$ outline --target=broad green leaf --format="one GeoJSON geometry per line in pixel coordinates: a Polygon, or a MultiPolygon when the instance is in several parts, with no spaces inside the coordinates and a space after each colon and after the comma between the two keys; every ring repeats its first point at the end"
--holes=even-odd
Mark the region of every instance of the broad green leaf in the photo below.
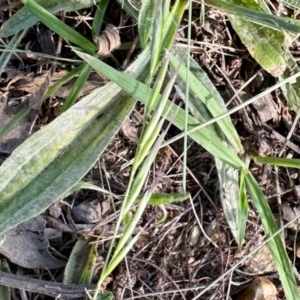
{"type": "MultiPolygon", "coordinates": [[[[10,156],[2,165],[0,169],[1,182],[0,187],[0,229],[1,233],[34,216],[38,215],[42,212],[80,180],[95,163],[113,137],[118,131],[123,121],[135,105],[134,99],[124,96],[112,102],[113,108],[102,109],[96,105],[76,107],[74,111],[69,115],[63,115],[28,139],[19,147],[10,156]],[[91,116],[87,119],[84,112],[80,112],[80,110],[99,112],[103,114],[91,116]],[[72,128],[65,121],[70,120],[69,116],[73,115],[72,128]],[[70,131],[62,130],[64,126],[68,127],[70,131]]],[[[98,100],[102,99],[98,94],[98,100]]]]}
{"type": "MultiPolygon", "coordinates": [[[[235,5],[224,0],[205,0],[205,4],[209,6],[215,7],[229,14],[237,15],[247,20],[257,24],[281,31],[286,31],[292,33],[298,34],[300,30],[300,21],[289,18],[280,17],[272,15],[271,14],[244,7],[242,2],[239,1],[240,5],[235,5]]],[[[197,0],[200,4],[201,2],[197,0]]]]}
{"type": "MultiPolygon", "coordinates": [[[[228,16],[231,23],[241,40],[255,60],[268,72],[275,77],[281,76],[286,68],[286,62],[282,54],[282,47],[284,40],[284,35],[282,32],[255,24],[238,15],[229,15],[228,16]]],[[[248,0],[242,5],[257,11],[262,11],[270,14],[268,9],[263,1],[248,0]]],[[[233,0],[229,0],[233,4],[239,4],[241,1],[233,0]]]]}
{"type": "MultiPolygon", "coordinates": [[[[122,89],[145,104],[147,103],[148,98],[147,96],[150,92],[150,88],[144,84],[114,69],[97,59],[87,54],[75,51],[78,56],[79,56],[91,65],[94,69],[108,78],[118,83],[122,89]]],[[[190,133],[189,136],[215,156],[232,166],[238,169],[243,168],[244,164],[238,157],[236,154],[226,147],[216,135],[210,130],[206,128],[202,128],[201,130],[195,131],[190,133]]],[[[166,109],[170,112],[166,118],[183,131],[185,115],[184,111],[168,100],[166,109]]],[[[189,116],[189,125],[192,127],[199,124],[195,118],[189,116]]]]}
{"type": "Polygon", "coordinates": [[[98,47],[83,36],[60,20],[51,13],[38,4],[33,0],[23,0],[26,6],[26,8],[48,27],[62,37],[80,47],[89,53],[94,54],[98,47]]]}
{"type": "MultiPolygon", "coordinates": [[[[2,74],[11,58],[14,53],[14,51],[12,50],[10,51],[4,52],[1,54],[0,61],[0,76],[2,74]]],[[[26,32],[25,30],[23,31],[23,30],[21,31],[16,33],[12,38],[8,44],[6,48],[11,49],[12,49],[16,48],[24,36],[26,32]]]]}
{"type": "MultiPolygon", "coordinates": [[[[115,83],[108,83],[107,85],[94,91],[52,122],[30,137],[11,154],[0,167],[0,234],[22,222],[41,213],[58,199],[82,178],[94,164],[102,152],[118,130],[126,116],[134,108],[135,100],[121,93],[121,89],[115,83]]],[[[139,57],[129,68],[127,72],[132,76],[141,76],[146,69],[150,54],[144,52],[139,57]]]]}
{"type": "Polygon", "coordinates": [[[79,238],[75,245],[72,249],[72,251],[67,264],[65,268],[64,273],[63,283],[68,284],[84,284],[88,285],[91,284],[93,274],[96,260],[96,250],[97,242],[91,243],[93,240],[92,238],[82,239],[84,238],[79,238]]]}
{"type": "MultiPolygon", "coordinates": [[[[276,266],[282,285],[284,289],[285,295],[288,300],[300,300],[299,294],[290,261],[286,251],[285,247],[281,238],[279,234],[278,234],[268,242],[268,245],[276,266]]],[[[278,228],[271,210],[270,207],[259,186],[252,174],[248,172],[245,175],[245,181],[247,189],[251,197],[256,208],[259,213],[266,237],[269,237],[277,232],[278,228]]]]}
{"type": "MultiPolygon", "coordinates": [[[[0,29],[0,38],[6,37],[15,34],[21,30],[27,29],[31,27],[36,24],[40,20],[35,16],[31,12],[25,7],[24,7],[18,11],[13,15],[4,23],[0,29]]],[[[73,11],[93,6],[95,4],[95,0],[67,0],[69,1],[61,0],[36,0],[36,2],[54,14],[60,11],[70,12],[73,11]]]]}
{"type": "Polygon", "coordinates": [[[140,41],[143,48],[145,48],[148,40],[151,35],[153,28],[152,29],[155,13],[155,8],[157,0],[143,0],[142,3],[139,14],[138,21],[138,29],[140,41]]]}

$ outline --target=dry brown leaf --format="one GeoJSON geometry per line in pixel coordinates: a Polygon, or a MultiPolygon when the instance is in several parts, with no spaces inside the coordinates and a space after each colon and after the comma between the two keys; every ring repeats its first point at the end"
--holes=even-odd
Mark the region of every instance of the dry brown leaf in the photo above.
{"type": "MultiPolygon", "coordinates": [[[[0,140],[0,152],[9,154],[16,148],[24,141],[28,138],[30,133],[31,127],[31,122],[25,119],[17,125],[5,136],[0,140]]],[[[4,102],[0,102],[0,131],[5,127],[18,111],[19,111],[20,107],[10,107],[4,102]]]]}
{"type": "Polygon", "coordinates": [[[276,292],[277,294],[276,288],[272,282],[268,279],[263,277],[258,277],[253,280],[250,286],[249,286],[239,295],[238,300],[276,300],[276,292]]]}
{"type": "Polygon", "coordinates": [[[101,204],[99,199],[96,199],[92,201],[84,201],[78,205],[73,207],[72,210],[72,217],[73,215],[75,221],[82,222],[86,224],[90,224],[95,223],[101,220],[102,216],[102,211],[101,204]]]}
{"type": "MultiPolygon", "coordinates": [[[[289,203],[285,202],[286,203],[283,203],[281,207],[282,209],[283,215],[283,219],[288,222],[289,222],[296,217],[300,213],[300,209],[297,207],[292,207],[289,203]]],[[[288,228],[295,232],[298,232],[299,230],[300,220],[298,219],[288,226],[288,228]]]]}
{"type": "Polygon", "coordinates": [[[139,142],[138,141],[138,128],[132,125],[132,124],[129,117],[127,118],[126,118],[122,125],[121,129],[124,135],[130,140],[135,143],[139,142]]]}
{"type": "MultiPolygon", "coordinates": [[[[270,252],[267,246],[265,244],[263,247],[258,250],[255,254],[245,261],[245,264],[243,270],[247,272],[259,275],[260,274],[271,273],[276,271],[274,261],[270,252]]],[[[249,250],[251,251],[255,249],[256,247],[257,246],[252,246],[249,250]]]]}
{"type": "Polygon", "coordinates": [[[54,269],[59,268],[65,265],[65,261],[54,258],[48,251],[48,241],[44,234],[45,228],[45,221],[40,217],[36,217],[19,225],[19,226],[5,233],[6,238],[0,249],[0,253],[15,264],[25,268],[32,269],[38,268],[45,269],[54,269]]]}
{"type": "Polygon", "coordinates": [[[121,42],[119,32],[117,28],[111,24],[108,24],[102,34],[98,37],[96,37],[97,42],[98,40],[99,48],[97,54],[100,56],[109,56],[113,50],[117,49],[121,44],[121,42]]]}

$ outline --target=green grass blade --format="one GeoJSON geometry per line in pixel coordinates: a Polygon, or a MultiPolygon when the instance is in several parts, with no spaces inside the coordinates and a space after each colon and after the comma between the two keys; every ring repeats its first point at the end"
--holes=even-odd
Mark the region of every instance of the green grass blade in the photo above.
{"type": "Polygon", "coordinates": [[[92,29],[93,39],[95,39],[95,36],[99,36],[99,35],[103,21],[107,6],[109,2],[109,0],[102,0],[96,4],[96,10],[93,21],[92,25],[92,29]]]}
{"type": "Polygon", "coordinates": [[[30,12],[36,16],[39,20],[52,30],[65,39],[68,40],[83,49],[88,53],[93,54],[97,51],[97,46],[73,29],[67,25],[34,1],[32,0],[22,0],[30,12]]]}
{"type": "MultiPolygon", "coordinates": [[[[276,266],[287,300],[300,300],[299,294],[291,265],[284,245],[279,234],[275,236],[268,243],[268,245],[276,266]]],[[[247,173],[245,176],[245,181],[247,189],[260,216],[266,237],[268,237],[275,233],[278,229],[274,218],[271,210],[268,203],[255,179],[251,173],[247,173]]]]}
{"type": "MultiPolygon", "coordinates": [[[[297,78],[295,81],[285,85],[281,87],[281,89],[288,103],[296,113],[297,113],[300,107],[300,78],[297,78]]],[[[298,65],[294,58],[287,47],[284,47],[284,54],[286,61],[288,65],[284,73],[279,79],[280,82],[293,74],[298,73],[300,70],[298,65]]]]}
{"type": "Polygon", "coordinates": [[[60,113],[64,112],[65,111],[71,107],[76,101],[80,92],[85,84],[92,70],[92,68],[90,65],[86,64],[85,65],[81,71],[77,79],[65,101],[61,109],[60,113]]]}
{"type": "Polygon", "coordinates": [[[238,207],[238,211],[237,209],[238,215],[238,223],[237,221],[238,228],[237,241],[240,248],[243,242],[246,229],[246,225],[248,214],[248,208],[249,210],[247,195],[245,179],[246,172],[242,169],[240,176],[239,198],[238,207]]]}
{"type": "MultiPolygon", "coordinates": [[[[96,71],[101,73],[109,79],[118,83],[122,89],[145,104],[147,103],[148,99],[147,95],[151,92],[149,87],[133,78],[114,69],[97,59],[89,55],[79,52],[75,50],[76,54],[90,64],[96,71]]],[[[244,163],[240,160],[236,154],[226,147],[216,135],[212,131],[204,128],[200,130],[189,133],[189,136],[211,153],[233,167],[239,169],[244,167],[244,163]]],[[[166,108],[169,112],[167,119],[180,129],[183,130],[184,126],[184,111],[168,100],[166,108]]],[[[189,125],[192,127],[199,124],[197,120],[190,116],[189,117],[189,125]]]]}
{"type": "MultiPolygon", "coordinates": [[[[223,100],[210,80],[206,74],[198,65],[194,60],[190,59],[191,69],[189,72],[189,83],[190,91],[196,95],[200,99],[210,112],[213,117],[215,117],[227,111],[223,100]]],[[[220,129],[224,134],[233,147],[236,152],[239,153],[243,152],[243,148],[238,134],[236,130],[229,117],[227,117],[218,122],[220,129]]],[[[179,58],[185,56],[181,49],[177,48],[175,52],[176,54],[171,59],[171,65],[174,70],[177,70],[179,67],[178,75],[185,83],[187,69],[183,63],[179,58]]],[[[198,104],[193,102],[193,98],[192,97],[189,105],[193,106],[195,111],[198,106],[198,104]]],[[[195,98],[195,102],[198,100],[195,98]]],[[[200,115],[203,112],[199,112],[200,115]]]]}
{"type": "MultiPolygon", "coordinates": [[[[0,77],[1,75],[5,69],[14,52],[13,50],[5,52],[4,51],[1,55],[0,60],[0,77]]],[[[16,48],[21,40],[24,36],[26,32],[27,31],[23,30],[14,35],[7,46],[8,49],[12,49],[16,48]]]]}
{"type": "Polygon", "coordinates": [[[239,173],[236,169],[225,163],[217,158],[215,158],[216,166],[218,172],[220,195],[220,199],[226,219],[226,220],[234,238],[240,247],[241,244],[241,237],[244,233],[239,226],[241,222],[239,212],[239,173]]]}
{"type": "Polygon", "coordinates": [[[52,95],[54,93],[61,87],[69,81],[80,74],[82,70],[85,66],[85,64],[83,64],[78,67],[77,67],[72,70],[66,75],[62,78],[50,86],[45,94],[44,99],[46,99],[52,95]]]}
{"type": "Polygon", "coordinates": [[[300,167],[300,159],[279,158],[277,157],[262,157],[256,156],[258,157],[254,157],[254,161],[260,163],[268,164],[273,165],[285,167],[295,168],[299,169],[300,167]]]}
{"type": "Polygon", "coordinates": [[[8,122],[0,132],[0,140],[7,134],[17,125],[29,114],[29,108],[25,106],[8,122]]]}

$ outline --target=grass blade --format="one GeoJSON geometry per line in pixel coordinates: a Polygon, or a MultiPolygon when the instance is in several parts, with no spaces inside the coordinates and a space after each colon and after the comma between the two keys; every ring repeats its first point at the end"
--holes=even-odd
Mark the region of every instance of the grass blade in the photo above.
{"type": "MultiPolygon", "coordinates": [[[[276,266],[282,285],[284,289],[285,295],[288,300],[300,300],[299,294],[296,283],[293,273],[291,265],[286,250],[279,234],[278,233],[275,237],[268,242],[268,245],[276,266]]],[[[272,213],[268,203],[252,174],[248,172],[245,176],[245,181],[247,189],[260,216],[266,237],[268,237],[275,233],[278,229],[272,213]]]]}
{"type": "Polygon", "coordinates": [[[97,46],[73,29],[57,18],[54,15],[32,0],[22,0],[30,12],[36,16],[39,20],[52,30],[65,39],[68,40],[83,49],[90,54],[94,54],[97,50],[97,46]]]}

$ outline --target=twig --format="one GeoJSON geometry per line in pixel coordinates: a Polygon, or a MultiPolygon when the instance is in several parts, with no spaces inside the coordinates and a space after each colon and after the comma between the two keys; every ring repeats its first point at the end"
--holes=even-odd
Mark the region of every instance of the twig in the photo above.
{"type": "Polygon", "coordinates": [[[32,292],[54,297],[58,296],[59,294],[62,296],[66,296],[70,299],[80,298],[87,295],[86,290],[90,291],[95,290],[95,286],[90,286],[71,284],[67,284],[52,282],[31,278],[24,276],[12,274],[0,271],[0,285],[19,289],[23,289],[32,292]]]}

